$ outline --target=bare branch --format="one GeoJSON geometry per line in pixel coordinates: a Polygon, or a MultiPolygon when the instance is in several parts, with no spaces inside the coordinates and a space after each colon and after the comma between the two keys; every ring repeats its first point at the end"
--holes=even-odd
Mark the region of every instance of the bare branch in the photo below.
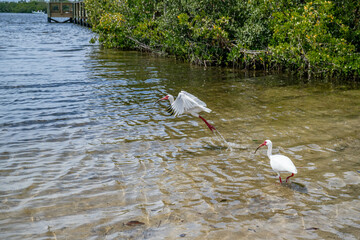
{"type": "Polygon", "coordinates": [[[149,46],[137,40],[132,37],[128,36],[125,36],[129,39],[137,44],[140,49],[145,49],[147,51],[155,53],[161,55],[168,55],[165,52],[153,49],[149,46]]]}

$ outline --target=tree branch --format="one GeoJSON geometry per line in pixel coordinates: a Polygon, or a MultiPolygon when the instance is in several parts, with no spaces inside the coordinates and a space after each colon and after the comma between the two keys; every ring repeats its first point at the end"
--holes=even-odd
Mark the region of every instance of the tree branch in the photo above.
{"type": "Polygon", "coordinates": [[[145,49],[147,51],[155,53],[161,55],[168,55],[165,52],[156,50],[151,48],[151,47],[137,40],[132,37],[128,36],[125,36],[129,39],[137,44],[140,49],[145,49]]]}

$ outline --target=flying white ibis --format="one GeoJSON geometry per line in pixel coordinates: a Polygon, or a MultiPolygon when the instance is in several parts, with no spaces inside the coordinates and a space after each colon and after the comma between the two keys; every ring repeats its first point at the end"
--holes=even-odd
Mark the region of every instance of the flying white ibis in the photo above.
{"type": "Polygon", "coordinates": [[[156,101],[156,103],[160,101],[161,100],[169,100],[169,101],[171,105],[167,110],[170,114],[176,116],[174,117],[184,114],[190,114],[203,120],[208,127],[211,131],[216,130],[214,126],[207,122],[203,117],[199,115],[199,112],[204,111],[210,113],[211,109],[207,108],[205,103],[199,99],[195,96],[185,91],[181,91],[178,95],[175,101],[173,96],[169,94],[162,98],[156,101]]]}
{"type": "Polygon", "coordinates": [[[288,172],[292,174],[286,178],[286,182],[287,182],[289,178],[294,176],[294,174],[297,174],[297,170],[295,166],[291,160],[287,157],[283,155],[272,155],[272,142],[269,140],[265,140],[264,143],[260,144],[256,150],[255,149],[255,153],[260,147],[264,146],[268,146],[267,156],[268,156],[270,160],[270,164],[272,168],[278,175],[280,182],[281,184],[282,182],[282,178],[281,180],[280,172],[288,172]]]}

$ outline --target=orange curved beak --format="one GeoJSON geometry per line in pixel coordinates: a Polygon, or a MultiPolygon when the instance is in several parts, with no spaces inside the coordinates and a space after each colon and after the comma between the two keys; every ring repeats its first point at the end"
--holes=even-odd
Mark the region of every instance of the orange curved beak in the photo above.
{"type": "Polygon", "coordinates": [[[261,144],[257,147],[257,148],[254,153],[255,154],[257,150],[263,146],[267,145],[266,144],[265,142],[261,144]]]}
{"type": "Polygon", "coordinates": [[[168,100],[168,96],[166,96],[162,98],[157,100],[154,104],[154,105],[160,101],[163,100],[168,100]]]}

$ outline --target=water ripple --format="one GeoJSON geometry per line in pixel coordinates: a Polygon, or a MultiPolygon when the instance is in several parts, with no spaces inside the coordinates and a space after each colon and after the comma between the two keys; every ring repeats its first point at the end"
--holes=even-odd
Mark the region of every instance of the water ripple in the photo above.
{"type": "Polygon", "coordinates": [[[353,107],[360,105],[359,90],[339,91],[322,91],[285,84],[289,81],[281,75],[271,76],[249,77],[232,69],[202,68],[138,52],[109,50],[87,43],[92,36],[91,30],[72,24],[48,24],[45,17],[28,14],[0,14],[0,39],[9,39],[1,46],[0,91],[0,181],[0,239],[45,239],[52,238],[91,239],[100,238],[123,239],[175,239],[185,235],[190,239],[232,239],[299,238],[340,238],[355,239],[359,230],[359,210],[358,185],[360,181],[359,166],[359,116],[353,107]],[[188,116],[175,118],[166,113],[169,102],[153,103],[167,94],[175,95],[181,90],[188,90],[206,102],[213,112],[204,115],[227,140],[227,144],[210,132],[201,120],[188,116]],[[295,163],[299,172],[290,184],[280,185],[269,165],[265,150],[254,151],[261,142],[269,137],[274,143],[274,152],[289,156],[295,163]],[[137,221],[144,223],[134,227],[128,221],[137,221]]]}

